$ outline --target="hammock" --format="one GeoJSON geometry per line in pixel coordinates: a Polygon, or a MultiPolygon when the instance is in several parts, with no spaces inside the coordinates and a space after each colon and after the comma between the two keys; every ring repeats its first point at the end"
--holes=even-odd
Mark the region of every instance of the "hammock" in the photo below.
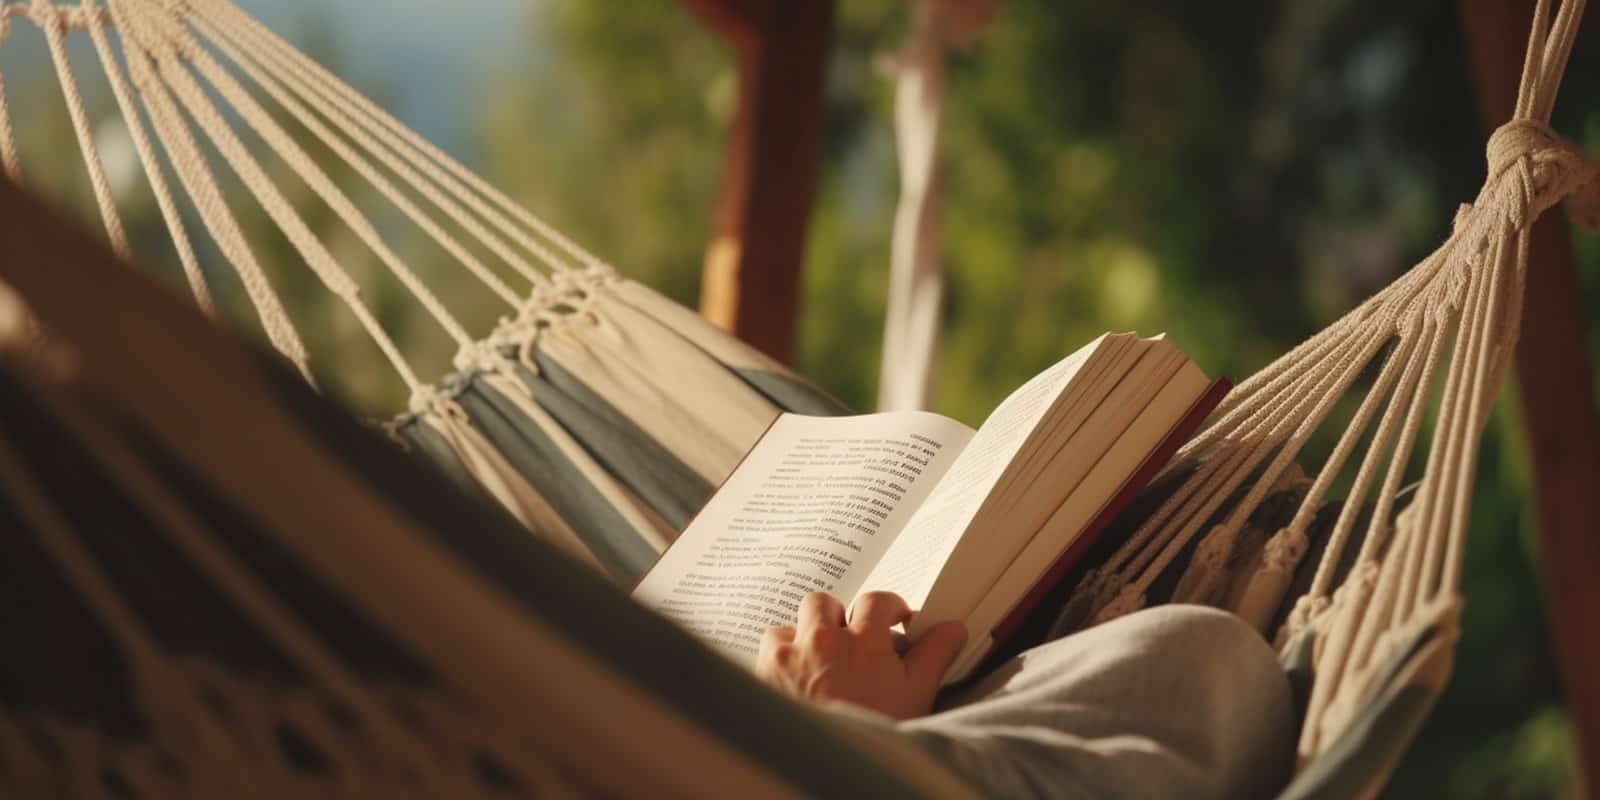
{"type": "MultiPolygon", "coordinates": [[[[65,796],[184,784],[278,797],[277,787],[336,787],[348,793],[472,796],[480,790],[693,794],[717,791],[961,795],[961,782],[917,754],[874,742],[765,691],[574,564],[585,561],[626,583],[779,409],[841,411],[824,394],[609,268],[487,186],[222,0],[58,5],[4,5],[0,25],[27,19],[45,30],[113,251],[127,250],[62,44],[66,31],[87,31],[116,97],[202,309],[209,296],[136,100],[205,227],[248,288],[270,340],[307,379],[310,363],[196,145],[191,119],[330,289],[347,303],[413,390],[412,408],[391,430],[459,484],[401,459],[276,366],[214,331],[135,275],[98,266],[107,259],[18,199],[0,217],[8,254],[0,269],[52,338],[5,361],[0,450],[0,509],[10,530],[6,608],[27,608],[40,653],[0,666],[0,781],[65,796]],[[363,305],[353,283],[246,151],[200,79],[319,195],[460,345],[459,372],[432,385],[420,381],[363,305]],[[510,316],[485,338],[473,340],[219,58],[304,126],[512,307],[510,316]],[[473,255],[478,244],[533,288],[523,297],[473,255]],[[461,247],[432,213],[470,232],[475,248],[461,247]],[[166,388],[204,387],[180,405],[166,388]]],[[[1462,539],[1478,438],[1516,337],[1528,228],[1542,211],[1578,192],[1595,222],[1596,168],[1545,126],[1584,3],[1538,4],[1516,115],[1490,139],[1488,180],[1447,241],[1402,278],[1240,386],[1145,499],[1147,513],[1077,585],[1056,625],[1063,631],[1128,612],[1155,598],[1229,607],[1277,638],[1289,666],[1310,685],[1293,797],[1375,792],[1443,687],[1457,630],[1462,539]],[[1367,371],[1376,375],[1328,462],[1300,479],[1298,449],[1367,371]],[[1400,491],[1433,394],[1440,398],[1425,473],[1408,495],[1400,491]],[[1336,478],[1355,469],[1342,506],[1324,503],[1336,478]],[[1292,497],[1284,525],[1265,500],[1292,497]]],[[[0,99],[0,160],[13,180],[24,176],[0,99]]]]}
{"type": "MultiPolygon", "coordinates": [[[[224,260],[237,272],[270,342],[310,381],[311,362],[290,314],[277,298],[201,148],[209,142],[324,285],[344,303],[411,391],[411,410],[392,424],[395,434],[464,482],[490,492],[530,527],[629,585],[721,481],[778,412],[841,413],[844,407],[770,359],[613,270],[497,191],[225,1],[176,5],[139,0],[109,4],[60,5],[44,2],[0,6],[0,27],[16,19],[31,21],[44,32],[107,235],[114,250],[125,257],[129,249],[64,43],[68,31],[86,31],[127,127],[197,304],[212,311],[211,292],[156,146],[224,260]],[[227,112],[240,118],[412,294],[457,348],[460,371],[433,385],[423,383],[364,301],[350,271],[312,231],[228,122],[227,112]],[[292,118],[503,303],[508,314],[490,335],[476,340],[381,236],[373,224],[267,107],[268,101],[292,118]],[[120,61],[109,40],[113,27],[120,36],[120,61]]],[[[19,163],[0,81],[0,161],[14,181],[26,177],[19,163]]]]}

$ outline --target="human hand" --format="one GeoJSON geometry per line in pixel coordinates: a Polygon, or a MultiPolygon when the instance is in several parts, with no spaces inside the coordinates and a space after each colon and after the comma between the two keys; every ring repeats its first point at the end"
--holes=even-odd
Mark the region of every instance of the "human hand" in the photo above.
{"type": "Polygon", "coordinates": [[[913,613],[903,598],[890,592],[869,592],[858,599],[853,617],[846,625],[844,604],[829,594],[814,591],[801,602],[797,627],[773,627],[764,636],[757,659],[757,675],[767,682],[794,695],[815,700],[839,700],[872,709],[901,720],[929,713],[941,678],[965,644],[967,634],[961,621],[950,621],[934,626],[903,655],[897,650],[892,626],[909,620],[913,613]]]}

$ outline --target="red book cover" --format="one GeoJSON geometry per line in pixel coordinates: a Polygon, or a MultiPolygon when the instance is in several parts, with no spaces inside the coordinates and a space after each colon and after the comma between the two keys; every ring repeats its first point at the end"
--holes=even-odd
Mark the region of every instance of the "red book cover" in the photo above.
{"type": "Polygon", "coordinates": [[[1073,569],[1108,526],[1162,469],[1182,445],[1192,437],[1206,417],[1213,411],[1233,385],[1225,378],[1219,378],[1211,384],[1123,484],[1117,494],[1107,502],[1033,587],[990,634],[993,641],[991,652],[1015,634],[1029,614],[1035,609],[1049,591],[1073,569]]]}

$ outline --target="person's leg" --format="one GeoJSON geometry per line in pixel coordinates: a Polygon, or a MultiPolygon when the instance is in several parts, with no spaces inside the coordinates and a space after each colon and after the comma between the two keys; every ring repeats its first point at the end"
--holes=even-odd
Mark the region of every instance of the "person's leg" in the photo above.
{"type": "Polygon", "coordinates": [[[1146,610],[1022,653],[932,715],[898,724],[898,729],[946,758],[985,788],[1002,796],[1199,798],[1268,796],[1286,781],[1292,765],[1295,730],[1288,683],[1272,649],[1253,629],[1231,614],[1200,606],[1164,606],[1146,610]]]}

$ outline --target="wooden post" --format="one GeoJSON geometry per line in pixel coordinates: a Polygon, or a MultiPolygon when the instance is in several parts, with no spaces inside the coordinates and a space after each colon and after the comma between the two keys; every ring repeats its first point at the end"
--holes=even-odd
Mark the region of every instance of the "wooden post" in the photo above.
{"type": "Polygon", "coordinates": [[[728,154],[714,230],[705,258],[700,311],[715,323],[784,363],[792,360],[807,223],[814,198],[823,114],[824,77],[833,15],[834,0],[682,0],[724,36],[738,53],[738,106],[729,137],[728,154]]]}
{"type": "MultiPolygon", "coordinates": [[[[1578,274],[1568,224],[1560,207],[1547,212],[1532,229],[1522,328],[1515,363],[1531,457],[1545,606],[1574,729],[1583,784],[1592,792],[1600,792],[1600,621],[1600,492],[1600,434],[1578,274]]],[[[1461,0],[1462,18],[1486,131],[1508,120],[1513,110],[1531,19],[1532,3],[1527,0],[1461,0]]]]}

